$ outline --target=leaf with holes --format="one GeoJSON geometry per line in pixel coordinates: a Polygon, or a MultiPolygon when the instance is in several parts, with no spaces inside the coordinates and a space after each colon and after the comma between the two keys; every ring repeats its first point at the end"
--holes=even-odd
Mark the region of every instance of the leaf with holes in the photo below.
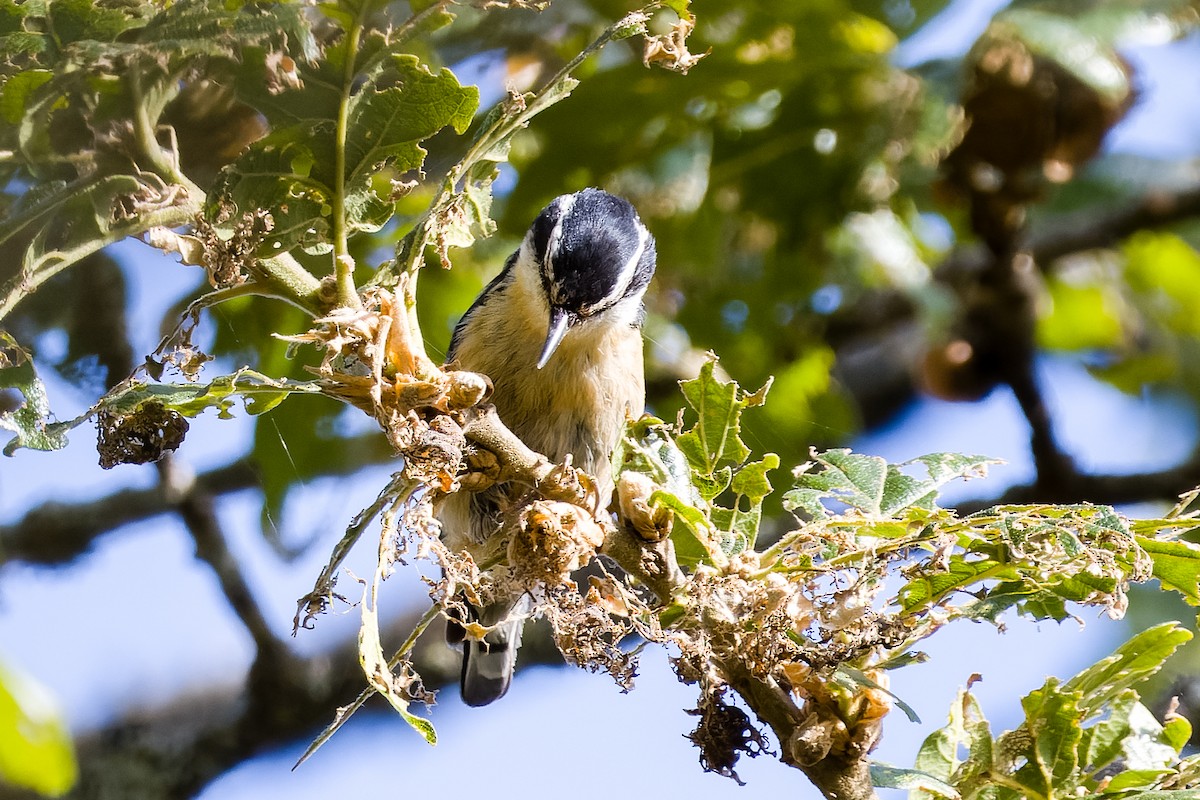
{"type": "Polygon", "coordinates": [[[0,389],[17,389],[24,397],[23,403],[14,410],[0,413],[0,427],[16,434],[4,448],[3,453],[10,456],[21,447],[38,450],[58,450],[67,445],[66,428],[62,423],[50,422],[51,413],[45,388],[36,373],[30,354],[21,348],[9,334],[0,330],[0,389]]]}

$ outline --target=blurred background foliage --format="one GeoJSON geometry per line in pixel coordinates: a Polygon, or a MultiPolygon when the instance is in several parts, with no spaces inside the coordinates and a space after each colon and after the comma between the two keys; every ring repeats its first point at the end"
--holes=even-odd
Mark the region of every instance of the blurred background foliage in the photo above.
{"type": "MultiPolygon", "coordinates": [[[[1010,379],[1005,352],[1018,340],[1083,360],[1095,374],[1130,393],[1173,387],[1196,393],[1194,344],[1195,228],[1183,212],[1170,229],[1088,240],[1024,270],[1011,259],[1036,236],[1069,238],[1115,208],[1135,207],[1147,193],[1191,190],[1192,165],[1101,154],[1104,136],[1137,100],[1137,75],[1117,51],[1124,42],[1168,41],[1192,31],[1199,13],[1193,2],[1014,2],[1001,12],[963,59],[899,66],[895,49],[948,4],[940,3],[815,1],[696,5],[698,24],[689,48],[707,56],[686,76],[644,69],[632,47],[616,45],[590,64],[572,98],[546,112],[516,143],[500,207],[500,236],[459,261],[458,274],[427,273],[422,287],[427,336],[437,346],[445,341],[452,321],[545,202],[560,193],[595,184],[631,197],[658,237],[660,271],[648,302],[650,407],[670,419],[680,403],[674,380],[695,374],[697,353],[711,348],[746,386],[775,375],[772,401],[749,425],[749,435],[791,464],[804,459],[808,447],[844,442],[864,426],[880,426],[922,390],[950,399],[975,400],[1010,379]]],[[[474,54],[471,64],[498,80],[535,86],[581,46],[589,29],[622,10],[617,2],[555,6],[541,15],[515,11],[479,29],[456,27],[441,52],[474,54]]]]}

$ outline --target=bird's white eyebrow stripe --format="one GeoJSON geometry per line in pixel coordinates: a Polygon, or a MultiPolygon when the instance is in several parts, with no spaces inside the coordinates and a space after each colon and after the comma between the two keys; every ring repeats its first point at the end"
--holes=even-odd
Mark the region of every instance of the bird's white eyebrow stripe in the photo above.
{"type": "Polygon", "coordinates": [[[649,230],[637,219],[639,238],[638,245],[630,258],[624,266],[611,296],[613,304],[620,300],[626,293],[631,283],[639,263],[644,253],[649,236],[649,230]]]}
{"type": "Polygon", "coordinates": [[[571,210],[576,200],[576,194],[562,196],[555,201],[559,208],[559,213],[554,226],[549,235],[543,261],[541,267],[547,279],[552,278],[550,266],[556,258],[561,242],[563,222],[571,210]]]}

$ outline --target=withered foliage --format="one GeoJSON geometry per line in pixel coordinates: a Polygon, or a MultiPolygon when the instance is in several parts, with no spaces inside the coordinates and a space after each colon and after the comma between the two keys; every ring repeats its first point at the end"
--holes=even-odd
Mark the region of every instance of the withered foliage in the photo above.
{"type": "MultiPolygon", "coordinates": [[[[205,267],[210,285],[217,289],[240,285],[248,279],[250,266],[258,257],[258,250],[275,226],[274,218],[269,211],[257,209],[240,215],[233,227],[232,237],[225,238],[218,234],[216,225],[202,217],[196,219],[195,236],[203,246],[200,263],[205,267]]],[[[226,222],[233,214],[232,209],[222,209],[222,217],[218,217],[218,223],[226,222]]]]}
{"type": "Polygon", "coordinates": [[[620,646],[627,638],[642,633],[629,615],[612,614],[612,606],[602,601],[601,592],[594,586],[583,596],[572,586],[564,586],[548,592],[541,611],[550,623],[555,645],[568,662],[592,672],[606,672],[626,692],[632,689],[638,666],[637,654],[620,646]]]}
{"type": "Polygon", "coordinates": [[[99,463],[102,468],[110,469],[119,464],[140,464],[156,462],[168,453],[176,450],[184,440],[189,424],[182,415],[158,402],[144,402],[132,413],[124,414],[108,409],[102,410],[97,417],[99,463]]]}
{"type": "Polygon", "coordinates": [[[740,708],[727,704],[723,689],[702,695],[698,707],[687,712],[700,718],[696,728],[687,737],[700,751],[700,762],[705,771],[713,772],[732,779],[740,785],[745,785],[734,768],[742,755],[754,757],[764,753],[771,754],[763,733],[755,727],[748,715],[740,708]]]}

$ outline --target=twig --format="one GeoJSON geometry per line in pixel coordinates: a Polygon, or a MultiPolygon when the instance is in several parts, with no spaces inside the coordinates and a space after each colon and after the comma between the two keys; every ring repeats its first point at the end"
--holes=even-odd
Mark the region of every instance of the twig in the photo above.
{"type": "MultiPolygon", "coordinates": [[[[1177,191],[1153,189],[1126,206],[1107,213],[1081,212],[1056,218],[1040,232],[1029,235],[1021,242],[1021,249],[1029,253],[1042,271],[1054,271],[1056,260],[1071,254],[1112,246],[1137,231],[1161,228],[1185,220],[1200,216],[1200,185],[1177,191]]],[[[957,248],[938,268],[938,273],[943,276],[984,271],[991,256],[982,245],[957,248]]]]}

